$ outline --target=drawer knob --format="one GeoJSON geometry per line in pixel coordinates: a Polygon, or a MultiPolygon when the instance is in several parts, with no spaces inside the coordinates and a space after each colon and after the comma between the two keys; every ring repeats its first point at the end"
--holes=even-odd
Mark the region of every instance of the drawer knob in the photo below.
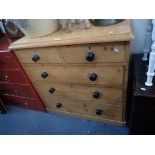
{"type": "Polygon", "coordinates": [[[89,75],[89,79],[92,81],[95,81],[97,78],[97,74],[96,73],[92,73],[89,75]]]}
{"type": "Polygon", "coordinates": [[[47,78],[48,74],[47,72],[44,72],[41,74],[42,78],[47,78]]]}
{"type": "Polygon", "coordinates": [[[9,76],[0,76],[0,81],[5,81],[5,82],[9,80],[8,77],[9,76]]]}
{"type": "Polygon", "coordinates": [[[52,88],[49,89],[49,93],[51,93],[51,94],[55,92],[55,88],[50,87],[52,88]]]}
{"type": "Polygon", "coordinates": [[[62,106],[62,104],[61,103],[57,103],[56,106],[57,108],[61,108],[62,106]]]}
{"type": "Polygon", "coordinates": [[[102,110],[99,108],[97,108],[96,111],[96,115],[102,115],[103,110],[102,110]]]}
{"type": "Polygon", "coordinates": [[[18,90],[14,90],[16,96],[20,95],[19,94],[18,90]]]}
{"type": "Polygon", "coordinates": [[[86,60],[89,61],[93,61],[95,57],[95,56],[93,52],[88,52],[85,57],[86,60]]]}
{"type": "Polygon", "coordinates": [[[32,56],[32,61],[37,62],[39,59],[40,61],[40,59],[39,55],[36,54],[32,56]]]}
{"type": "Polygon", "coordinates": [[[92,96],[94,97],[92,98],[99,98],[100,97],[100,93],[98,92],[93,92],[92,96]]]}

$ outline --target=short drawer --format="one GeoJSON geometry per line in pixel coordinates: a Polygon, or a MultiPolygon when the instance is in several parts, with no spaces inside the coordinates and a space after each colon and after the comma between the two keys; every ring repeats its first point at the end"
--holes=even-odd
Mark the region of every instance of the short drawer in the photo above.
{"type": "Polygon", "coordinates": [[[115,120],[120,121],[122,121],[122,110],[123,110],[122,106],[117,106],[105,104],[104,105],[99,103],[93,102],[88,102],[81,100],[74,100],[62,98],[58,98],[52,97],[51,98],[47,98],[46,97],[45,102],[47,109],[50,109],[54,111],[61,111],[73,113],[87,115],[92,117],[103,118],[115,120]]]}
{"type": "Polygon", "coordinates": [[[13,54],[11,52],[7,51],[0,51],[0,57],[12,56],[11,55],[13,54]]]}
{"type": "Polygon", "coordinates": [[[45,107],[43,103],[40,99],[34,99],[22,97],[16,96],[6,95],[2,94],[1,97],[5,103],[6,104],[19,107],[23,108],[28,109],[34,110],[41,111],[45,112],[46,111],[45,107]]]}
{"type": "Polygon", "coordinates": [[[122,101],[123,95],[123,89],[115,88],[105,88],[92,86],[88,86],[65,84],[53,83],[35,82],[35,86],[41,97],[44,98],[55,96],[60,96],[72,98],[77,99],[82,99],[91,101],[102,102],[109,102],[117,104],[122,104],[123,100],[122,101]]]}
{"type": "Polygon", "coordinates": [[[96,84],[107,85],[115,85],[122,86],[123,84],[123,67],[109,66],[97,66],[99,67],[94,66],[90,67],[86,66],[75,67],[71,67],[51,66],[43,66],[39,65],[35,66],[29,65],[25,65],[25,68],[29,76],[33,81],[37,80],[46,81],[68,82],[75,83],[96,84]]]}
{"type": "Polygon", "coordinates": [[[14,51],[19,60],[23,63],[32,63],[36,64],[41,63],[62,63],[62,60],[59,55],[58,48],[56,47],[50,47],[48,48],[40,48],[30,49],[16,50],[14,51]]]}
{"type": "Polygon", "coordinates": [[[28,79],[26,78],[25,77],[22,72],[18,69],[7,69],[5,70],[1,69],[0,72],[0,83],[4,83],[2,82],[7,83],[22,83],[20,84],[25,83],[29,83],[28,79]]]}
{"type": "Polygon", "coordinates": [[[16,84],[4,83],[0,83],[0,94],[9,95],[20,96],[22,97],[35,98],[35,93],[32,87],[33,86],[27,85],[16,84]]]}
{"type": "Polygon", "coordinates": [[[11,54],[6,55],[8,56],[1,56],[0,54],[0,69],[17,69],[18,67],[18,65],[13,56],[11,56],[11,54]]]}
{"type": "Polygon", "coordinates": [[[104,43],[98,44],[82,45],[64,46],[62,49],[64,59],[66,63],[86,63],[90,64],[92,63],[96,63],[113,62],[125,62],[125,47],[124,43],[120,42],[116,42],[114,43],[104,43]]]}

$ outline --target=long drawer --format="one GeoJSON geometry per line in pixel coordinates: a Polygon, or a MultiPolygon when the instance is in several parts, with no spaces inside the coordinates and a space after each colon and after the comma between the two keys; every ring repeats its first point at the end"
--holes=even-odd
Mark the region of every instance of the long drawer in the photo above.
{"type": "Polygon", "coordinates": [[[34,82],[35,86],[38,92],[42,98],[47,98],[51,96],[51,97],[60,96],[68,97],[76,99],[81,99],[98,102],[109,102],[117,104],[121,104],[123,101],[123,89],[119,88],[108,88],[102,87],[88,86],[65,84],[56,83],[48,82],[50,83],[40,82],[34,82]]]}
{"type": "Polygon", "coordinates": [[[78,83],[93,84],[110,85],[115,86],[113,85],[122,86],[123,84],[123,67],[109,66],[94,66],[90,67],[86,66],[69,67],[55,66],[50,66],[34,65],[36,66],[29,65],[25,65],[25,68],[31,80],[36,81],[34,80],[48,81],[65,82],[78,83]]]}
{"type": "Polygon", "coordinates": [[[108,62],[112,63],[119,62],[125,62],[125,44],[122,42],[117,42],[113,43],[104,43],[92,44],[88,44],[69,46],[49,47],[43,48],[39,48],[25,49],[15,50],[15,52],[17,56],[22,63],[36,63],[34,64],[43,63],[63,63],[64,60],[66,62],[64,63],[78,64],[83,63],[81,64],[103,63],[108,62]]]}
{"type": "Polygon", "coordinates": [[[9,95],[19,96],[24,97],[33,98],[37,98],[34,96],[36,96],[34,91],[31,85],[26,84],[22,85],[24,84],[20,84],[4,83],[0,83],[0,94],[9,95]]]}
{"type": "Polygon", "coordinates": [[[23,72],[22,72],[18,69],[1,69],[0,72],[0,82],[3,83],[1,82],[10,83],[22,83],[20,84],[25,83],[29,83],[29,81],[24,75],[23,77],[23,72]]]}
{"type": "Polygon", "coordinates": [[[118,121],[122,121],[122,110],[123,110],[122,106],[118,106],[105,104],[104,105],[96,102],[88,102],[81,100],[70,99],[66,99],[61,97],[49,97],[51,98],[47,98],[43,101],[45,101],[46,107],[48,109],[50,109],[54,111],[61,111],[68,112],[72,113],[79,114],[87,115],[92,117],[103,118],[110,119],[118,121]]]}

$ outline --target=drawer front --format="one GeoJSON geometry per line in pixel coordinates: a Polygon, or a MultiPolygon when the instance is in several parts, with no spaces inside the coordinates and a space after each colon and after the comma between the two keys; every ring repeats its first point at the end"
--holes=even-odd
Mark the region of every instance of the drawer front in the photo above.
{"type": "Polygon", "coordinates": [[[24,63],[36,63],[34,64],[41,63],[62,63],[62,60],[59,55],[58,48],[56,47],[51,47],[47,48],[43,48],[29,49],[19,50],[15,50],[16,55],[21,62],[24,63]]]}
{"type": "Polygon", "coordinates": [[[115,85],[122,86],[123,84],[123,67],[102,66],[94,67],[96,66],[89,67],[85,66],[81,67],[71,67],[51,66],[42,66],[40,65],[36,66],[26,65],[25,68],[29,76],[33,81],[37,80],[48,81],[67,82],[80,83],[93,84],[112,85],[112,86],[115,85]]]}
{"type": "Polygon", "coordinates": [[[62,50],[64,59],[66,63],[96,63],[113,62],[125,62],[125,45],[122,43],[117,42],[115,43],[108,43],[85,45],[66,46],[64,46],[62,50]]]}
{"type": "Polygon", "coordinates": [[[0,70],[0,83],[4,83],[2,82],[9,83],[22,83],[20,84],[24,83],[22,84],[26,83],[29,83],[28,79],[26,79],[23,75],[23,74],[20,70],[16,69],[17,70],[0,70]]]}
{"type": "Polygon", "coordinates": [[[11,56],[5,56],[1,57],[0,55],[0,69],[17,69],[18,68],[18,64],[13,57],[14,56],[9,55],[11,56]]]}
{"type": "Polygon", "coordinates": [[[4,52],[0,51],[0,57],[4,57],[11,56],[13,54],[10,52],[2,51],[4,52]]]}
{"type": "Polygon", "coordinates": [[[66,84],[50,83],[37,82],[36,81],[35,86],[41,96],[44,98],[51,96],[62,96],[77,99],[81,99],[98,102],[109,102],[113,103],[120,104],[124,101],[122,101],[123,93],[123,89],[111,88],[106,88],[90,86],[83,86],[66,84]]]}
{"type": "Polygon", "coordinates": [[[98,103],[92,102],[88,102],[81,100],[73,100],[69,99],[61,98],[50,97],[45,99],[45,102],[47,109],[50,109],[54,111],[61,111],[73,113],[87,115],[92,117],[103,118],[115,120],[120,121],[122,121],[122,108],[121,106],[117,106],[105,104],[105,105],[98,103]]]}
{"type": "Polygon", "coordinates": [[[22,97],[16,96],[4,95],[2,94],[0,95],[2,99],[5,103],[6,104],[7,104],[20,107],[22,108],[35,110],[40,111],[46,112],[44,111],[46,111],[45,107],[43,103],[40,99],[33,99],[22,97]]]}
{"type": "Polygon", "coordinates": [[[0,83],[0,94],[9,95],[20,96],[22,97],[35,98],[35,93],[32,87],[33,86],[27,85],[16,84],[4,83],[0,83]]]}

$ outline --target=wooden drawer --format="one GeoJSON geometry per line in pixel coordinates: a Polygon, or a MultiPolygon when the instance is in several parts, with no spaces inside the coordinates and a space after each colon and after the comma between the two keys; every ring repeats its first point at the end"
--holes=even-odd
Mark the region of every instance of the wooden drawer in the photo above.
{"type": "Polygon", "coordinates": [[[48,81],[67,82],[76,83],[95,84],[108,85],[112,85],[112,86],[116,85],[121,86],[123,85],[123,67],[105,66],[97,66],[99,67],[94,66],[90,67],[86,66],[78,67],[70,67],[52,66],[46,66],[36,65],[38,66],[25,65],[25,68],[29,76],[33,81],[37,80],[48,81]],[[94,81],[90,80],[90,76],[91,78],[92,79],[96,81],[94,81]],[[44,79],[42,76],[40,75],[44,75],[44,79]],[[97,79],[96,77],[97,74],[97,79]]]}
{"type": "Polygon", "coordinates": [[[20,107],[22,108],[35,110],[40,111],[46,112],[44,111],[46,111],[45,107],[43,103],[40,99],[34,99],[22,97],[16,96],[6,95],[2,94],[0,95],[3,100],[5,103],[6,104],[7,104],[20,107]]]}
{"type": "Polygon", "coordinates": [[[62,63],[62,59],[59,56],[58,48],[56,47],[48,47],[46,48],[40,48],[30,49],[16,50],[14,51],[19,60],[23,63],[36,63],[34,64],[41,63],[62,63]]]}
{"type": "Polygon", "coordinates": [[[50,97],[45,99],[45,102],[47,109],[50,109],[54,111],[62,111],[67,112],[80,114],[87,115],[92,117],[103,118],[115,120],[120,121],[122,121],[122,109],[124,109],[120,106],[117,106],[105,104],[104,105],[99,103],[93,102],[88,102],[81,100],[72,100],[70,99],[50,97]],[[98,111],[101,110],[100,112],[98,111]]]}
{"type": "Polygon", "coordinates": [[[35,86],[39,93],[42,98],[46,98],[51,96],[61,96],[68,97],[76,99],[81,99],[98,102],[109,102],[117,104],[122,104],[123,100],[122,101],[123,95],[123,89],[115,88],[106,88],[91,86],[72,85],[68,84],[50,83],[39,82],[35,82],[35,86]]]}
{"type": "Polygon", "coordinates": [[[0,94],[9,95],[20,96],[22,97],[35,98],[35,93],[32,87],[33,86],[28,85],[16,84],[4,83],[0,83],[0,94]]]}
{"type": "Polygon", "coordinates": [[[124,43],[120,42],[115,42],[117,43],[106,43],[86,45],[80,45],[68,46],[64,46],[62,49],[64,59],[66,63],[96,63],[113,62],[125,62],[125,47],[124,43]]]}
{"type": "Polygon", "coordinates": [[[20,84],[25,83],[29,83],[28,79],[24,77],[22,72],[18,69],[9,69],[5,70],[1,69],[0,72],[0,82],[3,83],[1,82],[10,83],[22,83],[20,84]]]}
{"type": "Polygon", "coordinates": [[[13,56],[7,56],[1,57],[0,55],[0,69],[17,69],[18,67],[18,65],[16,61],[14,60],[13,56]]]}

